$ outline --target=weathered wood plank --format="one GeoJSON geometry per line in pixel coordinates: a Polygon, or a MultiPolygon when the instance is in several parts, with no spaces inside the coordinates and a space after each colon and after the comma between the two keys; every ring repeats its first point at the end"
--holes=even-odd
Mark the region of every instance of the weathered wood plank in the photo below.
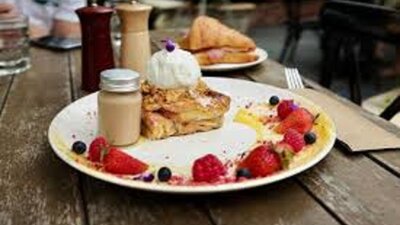
{"type": "Polygon", "coordinates": [[[10,87],[10,85],[12,81],[12,77],[11,76],[7,76],[5,77],[0,77],[0,114],[1,116],[1,111],[3,107],[4,103],[5,100],[10,87]]]}
{"type": "Polygon", "coordinates": [[[390,173],[378,165],[361,154],[357,155],[352,155],[346,154],[339,150],[334,149],[325,160],[316,166],[299,176],[299,179],[308,190],[320,200],[343,221],[347,224],[358,224],[362,225],[373,224],[397,224],[400,219],[400,209],[399,205],[400,197],[400,179],[390,173]]]}
{"type": "Polygon", "coordinates": [[[60,161],[52,151],[47,140],[47,130],[50,122],[57,112],[70,101],[70,87],[68,77],[68,63],[65,55],[52,53],[48,51],[33,48],[31,53],[33,68],[26,73],[16,76],[0,119],[0,191],[1,195],[0,202],[0,224],[82,224],[82,215],[75,173],[67,165],[60,161]]]}
{"type": "Polygon", "coordinates": [[[245,224],[260,225],[270,224],[289,225],[312,224],[340,224],[330,215],[299,186],[292,178],[278,183],[255,189],[236,193],[231,193],[215,196],[209,200],[208,206],[215,224],[224,225],[241,225],[245,224]]]}
{"type": "Polygon", "coordinates": [[[109,224],[118,225],[139,225],[143,224],[154,225],[164,224],[175,225],[204,225],[211,224],[205,212],[199,206],[202,200],[193,196],[185,197],[161,194],[147,193],[131,189],[128,189],[110,184],[87,177],[85,185],[87,206],[90,224],[103,225],[109,224]]]}
{"type": "Polygon", "coordinates": [[[400,177],[400,151],[384,151],[380,152],[368,153],[369,156],[373,159],[377,161],[384,167],[388,169],[400,177]]]}

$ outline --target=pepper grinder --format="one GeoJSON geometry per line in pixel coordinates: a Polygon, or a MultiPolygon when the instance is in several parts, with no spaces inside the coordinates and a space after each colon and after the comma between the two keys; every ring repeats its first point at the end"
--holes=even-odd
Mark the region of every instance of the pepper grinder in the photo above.
{"type": "Polygon", "coordinates": [[[125,3],[117,5],[116,10],[121,22],[121,51],[120,64],[123,68],[127,68],[138,72],[144,78],[146,75],[146,70],[147,64],[151,56],[150,41],[148,27],[148,23],[150,12],[153,7],[133,1],[130,3],[125,3]]]}
{"type": "Polygon", "coordinates": [[[100,74],[103,70],[114,68],[114,61],[110,33],[110,21],[113,11],[111,8],[100,6],[93,4],[92,5],[75,10],[80,20],[82,36],[82,89],[86,91],[93,92],[99,90],[100,74]]]}

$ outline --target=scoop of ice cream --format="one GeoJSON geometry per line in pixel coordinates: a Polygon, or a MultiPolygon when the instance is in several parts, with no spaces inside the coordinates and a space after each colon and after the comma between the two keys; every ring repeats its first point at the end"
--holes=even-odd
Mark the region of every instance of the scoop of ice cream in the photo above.
{"type": "Polygon", "coordinates": [[[171,48],[167,48],[155,53],[151,58],[148,65],[148,70],[147,79],[149,83],[160,88],[165,89],[170,89],[195,86],[201,76],[201,72],[200,67],[197,61],[194,56],[190,53],[181,49],[175,48],[171,50],[171,48]]]}

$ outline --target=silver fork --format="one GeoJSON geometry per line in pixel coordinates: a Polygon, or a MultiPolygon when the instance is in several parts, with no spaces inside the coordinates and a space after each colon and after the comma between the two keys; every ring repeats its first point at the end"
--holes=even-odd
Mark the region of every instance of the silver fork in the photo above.
{"type": "Polygon", "coordinates": [[[304,88],[304,85],[300,75],[298,69],[294,68],[285,68],[285,74],[289,90],[290,89],[300,89],[304,88]]]}

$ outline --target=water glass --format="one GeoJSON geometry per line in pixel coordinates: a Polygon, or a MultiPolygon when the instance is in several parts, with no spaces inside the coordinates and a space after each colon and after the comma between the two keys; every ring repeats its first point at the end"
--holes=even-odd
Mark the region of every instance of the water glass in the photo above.
{"type": "Polygon", "coordinates": [[[29,69],[31,65],[29,55],[29,46],[28,25],[28,21],[27,17],[23,16],[19,16],[11,18],[5,19],[0,20],[0,76],[11,75],[21,73],[29,69]]]}

